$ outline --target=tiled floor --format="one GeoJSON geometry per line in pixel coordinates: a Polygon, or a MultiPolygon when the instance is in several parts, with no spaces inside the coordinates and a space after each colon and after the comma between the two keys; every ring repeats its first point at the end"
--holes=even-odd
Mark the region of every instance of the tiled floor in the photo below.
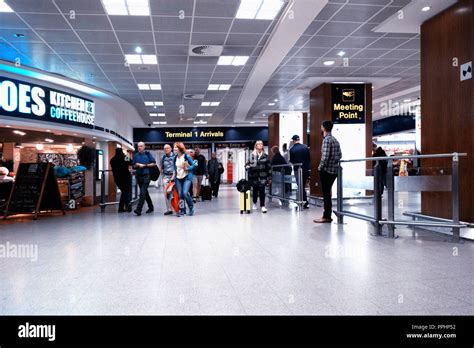
{"type": "MultiPolygon", "coordinates": [[[[112,208],[102,215],[98,209],[88,212],[13,224],[0,224],[0,245],[34,244],[38,246],[38,260],[11,258],[0,258],[0,314],[326,314],[330,315],[351,314],[450,314],[473,315],[474,243],[467,241],[460,244],[445,242],[445,236],[397,228],[400,238],[393,240],[371,236],[368,223],[348,218],[343,226],[334,224],[316,225],[311,220],[321,215],[321,209],[314,207],[301,213],[271,205],[268,214],[239,215],[238,196],[234,189],[224,187],[219,198],[210,202],[198,203],[195,217],[165,217],[158,211],[150,215],[116,214],[112,208]]],[[[161,193],[153,192],[156,208],[162,206],[161,193]]]]}

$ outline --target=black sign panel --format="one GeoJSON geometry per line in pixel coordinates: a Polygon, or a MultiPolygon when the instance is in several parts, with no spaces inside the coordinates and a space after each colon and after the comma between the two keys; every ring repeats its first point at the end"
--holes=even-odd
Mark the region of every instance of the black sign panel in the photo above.
{"type": "Polygon", "coordinates": [[[171,144],[175,142],[191,143],[198,142],[203,142],[207,143],[214,142],[243,142],[261,140],[268,141],[268,127],[262,127],[196,127],[192,128],[134,128],[134,143],[142,141],[146,143],[167,143],[171,144]]]}
{"type": "Polygon", "coordinates": [[[11,194],[7,206],[5,213],[5,217],[12,213],[34,213],[36,217],[39,212],[45,210],[62,210],[64,212],[58,186],[51,163],[22,163],[19,167],[11,194]]]}
{"type": "Polygon", "coordinates": [[[0,76],[0,115],[10,116],[71,125],[89,128],[93,129],[95,118],[95,105],[93,101],[76,95],[31,83],[0,76]]]}
{"type": "Polygon", "coordinates": [[[332,122],[340,124],[365,123],[366,98],[365,97],[365,84],[332,84],[332,102],[331,106],[332,114],[332,122]]]}

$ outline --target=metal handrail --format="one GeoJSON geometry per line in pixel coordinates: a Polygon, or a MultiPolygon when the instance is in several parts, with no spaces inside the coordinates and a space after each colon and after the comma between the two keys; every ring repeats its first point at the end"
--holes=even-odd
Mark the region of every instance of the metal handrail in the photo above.
{"type": "MultiPolygon", "coordinates": [[[[302,163],[298,163],[294,164],[289,162],[289,164],[275,165],[271,167],[273,173],[273,168],[277,168],[292,167],[296,170],[295,176],[297,185],[297,190],[296,199],[289,197],[285,197],[284,193],[286,192],[285,187],[286,183],[285,180],[282,180],[281,185],[282,185],[281,189],[282,195],[273,195],[271,190],[268,196],[271,200],[273,198],[285,201],[292,202],[296,203],[299,211],[303,210],[304,203],[303,198],[304,197],[303,192],[305,188],[303,181],[303,176],[302,163]]],[[[272,184],[273,186],[273,179],[272,184]]]]}
{"type": "Polygon", "coordinates": [[[453,240],[457,242],[460,241],[460,229],[469,226],[460,222],[459,191],[459,158],[467,156],[467,153],[459,153],[455,152],[448,154],[414,155],[383,157],[374,157],[359,159],[340,160],[338,168],[337,193],[337,208],[336,212],[338,224],[343,224],[343,217],[347,216],[371,222],[373,223],[375,231],[375,235],[382,236],[382,226],[387,225],[389,238],[396,238],[395,233],[395,225],[439,227],[452,228],[453,240]],[[400,159],[409,159],[411,158],[451,158],[452,164],[451,184],[452,210],[452,218],[448,220],[430,216],[421,215],[417,218],[424,218],[429,221],[409,221],[395,220],[395,178],[393,170],[393,161],[400,159]],[[343,205],[343,170],[342,163],[355,162],[360,162],[362,161],[376,161],[373,171],[373,188],[374,194],[373,198],[374,208],[373,216],[345,211],[343,205]],[[388,219],[382,219],[382,194],[381,190],[382,180],[382,173],[380,161],[387,161],[387,172],[386,183],[388,191],[388,219]]]}
{"type": "Polygon", "coordinates": [[[457,157],[463,157],[467,156],[467,153],[458,153],[454,152],[456,153],[439,154],[427,155],[412,155],[398,156],[376,157],[370,157],[357,159],[341,160],[338,162],[343,163],[353,162],[366,161],[371,161],[390,160],[394,160],[412,158],[416,159],[431,158],[446,158],[459,156],[457,157]]]}
{"type": "MultiPolygon", "coordinates": [[[[103,169],[98,171],[102,173],[100,181],[101,193],[100,197],[101,197],[99,205],[101,209],[101,213],[105,213],[105,208],[110,205],[115,205],[119,204],[119,201],[107,202],[106,203],[105,194],[105,175],[103,175],[107,172],[112,172],[112,170],[108,169],[103,169]]],[[[133,179],[134,175],[136,177],[134,172],[131,173],[132,177],[132,180],[131,185],[130,192],[134,192],[134,195],[130,202],[130,204],[131,204],[135,203],[138,199],[138,185],[135,180],[135,186],[133,186],[133,179]]]]}

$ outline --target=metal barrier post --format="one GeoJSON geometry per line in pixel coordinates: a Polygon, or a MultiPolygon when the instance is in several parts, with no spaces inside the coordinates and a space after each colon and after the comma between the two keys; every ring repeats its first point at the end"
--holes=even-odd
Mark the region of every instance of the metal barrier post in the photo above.
{"type": "Polygon", "coordinates": [[[382,225],[381,227],[380,221],[382,218],[382,206],[380,185],[381,181],[381,167],[379,161],[377,161],[374,167],[374,215],[375,223],[374,221],[375,233],[377,236],[381,235],[382,225]]]}
{"type": "MultiPolygon", "coordinates": [[[[387,169],[387,175],[386,179],[387,183],[388,199],[388,221],[395,221],[395,195],[394,190],[395,188],[394,181],[393,160],[388,160],[387,169]]],[[[388,238],[395,238],[395,225],[387,225],[388,231],[388,238]]]]}
{"type": "Polygon", "coordinates": [[[298,177],[298,201],[297,206],[298,204],[298,210],[301,211],[303,210],[303,191],[305,188],[305,184],[303,181],[302,166],[299,166],[298,169],[297,173],[298,177]]]}
{"type": "MultiPolygon", "coordinates": [[[[452,159],[452,220],[453,224],[459,225],[460,219],[459,196],[459,157],[457,153],[454,153],[452,159]]],[[[453,237],[453,241],[458,242],[460,241],[460,227],[452,227],[453,237]]]]}
{"type": "Polygon", "coordinates": [[[339,224],[343,224],[344,222],[344,215],[340,214],[343,210],[343,169],[340,163],[338,167],[337,182],[337,213],[338,211],[337,218],[337,223],[339,224]]]}
{"type": "Polygon", "coordinates": [[[101,183],[100,181],[101,189],[101,203],[100,207],[101,209],[101,213],[104,213],[105,211],[106,206],[105,203],[105,171],[100,171],[101,173],[101,183]]]}

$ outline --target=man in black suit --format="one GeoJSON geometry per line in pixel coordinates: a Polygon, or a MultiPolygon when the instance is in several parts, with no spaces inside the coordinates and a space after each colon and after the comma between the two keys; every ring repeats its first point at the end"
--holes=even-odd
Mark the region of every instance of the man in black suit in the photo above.
{"type": "Polygon", "coordinates": [[[306,185],[308,181],[309,177],[310,169],[310,152],[308,146],[300,143],[300,138],[297,134],[292,137],[294,144],[289,151],[290,155],[289,154],[290,163],[295,164],[302,164],[300,165],[294,165],[294,172],[297,179],[297,183],[299,187],[302,187],[303,191],[303,195],[304,207],[305,209],[309,208],[309,204],[307,200],[306,185]],[[297,172],[299,167],[303,168],[302,169],[302,183],[299,182],[297,172]]]}

